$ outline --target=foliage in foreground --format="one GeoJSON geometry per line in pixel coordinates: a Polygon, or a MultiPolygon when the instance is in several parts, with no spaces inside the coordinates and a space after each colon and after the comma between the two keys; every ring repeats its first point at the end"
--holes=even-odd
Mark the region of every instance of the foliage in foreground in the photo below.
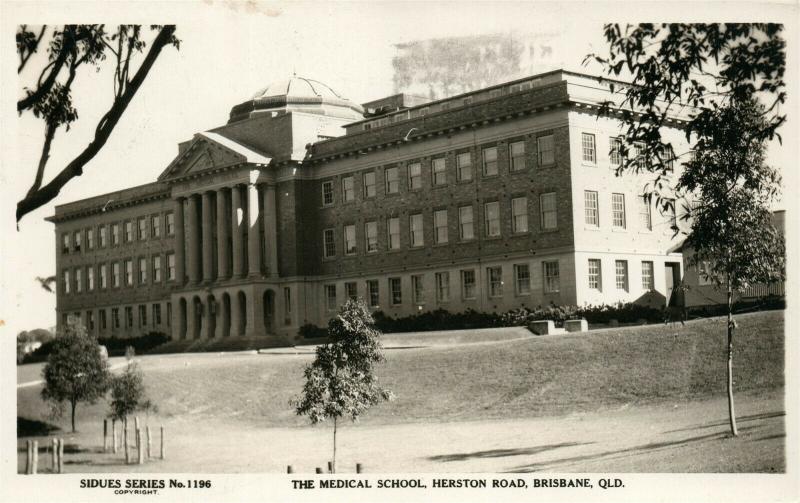
{"type": "Polygon", "coordinates": [[[124,420],[130,415],[138,411],[156,411],[156,407],[147,396],[144,384],[143,373],[139,367],[134,361],[127,365],[125,372],[117,376],[112,377],[110,386],[111,390],[111,397],[109,417],[115,420],[124,420]]]}

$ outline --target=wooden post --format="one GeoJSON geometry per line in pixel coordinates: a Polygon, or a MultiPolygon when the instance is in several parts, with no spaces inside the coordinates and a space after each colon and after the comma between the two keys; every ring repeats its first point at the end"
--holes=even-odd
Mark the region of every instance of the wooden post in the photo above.
{"type": "Polygon", "coordinates": [[[32,441],[27,439],[26,444],[26,465],[25,474],[31,474],[32,464],[32,441]]]}
{"type": "Polygon", "coordinates": [[[58,456],[58,441],[56,438],[52,438],[51,445],[52,470],[53,474],[57,472],[58,460],[57,462],[58,456]]]}
{"type": "Polygon", "coordinates": [[[146,431],[147,449],[146,454],[147,458],[150,459],[151,457],[152,442],[151,441],[151,430],[150,426],[146,426],[146,431]]]}
{"type": "Polygon", "coordinates": [[[104,453],[108,451],[108,420],[104,418],[103,423],[103,451],[104,453]]]}
{"type": "Polygon", "coordinates": [[[64,455],[64,442],[63,438],[58,438],[58,473],[63,473],[64,455]]]}
{"type": "Polygon", "coordinates": [[[118,451],[118,443],[117,430],[116,419],[112,419],[112,433],[113,441],[112,439],[113,445],[113,453],[117,453],[118,451]]]}
{"type": "Polygon", "coordinates": [[[333,470],[333,463],[332,461],[328,461],[327,466],[328,473],[334,473],[333,470]]]}
{"type": "Polygon", "coordinates": [[[165,445],[164,432],[164,428],[162,425],[160,428],[160,459],[164,460],[165,456],[165,445]]]}
{"type": "Polygon", "coordinates": [[[127,422],[127,418],[123,420],[123,445],[126,465],[130,462],[129,449],[128,435],[127,422]]]}
{"type": "Polygon", "coordinates": [[[33,440],[32,453],[32,474],[37,474],[38,468],[38,449],[39,445],[37,440],[33,440]]]}
{"type": "Polygon", "coordinates": [[[139,427],[136,434],[137,440],[137,444],[138,464],[144,464],[144,455],[143,434],[143,430],[139,427]]]}
{"type": "Polygon", "coordinates": [[[135,416],[135,428],[137,431],[140,427],[139,417],[137,416],[135,416]]]}
{"type": "Polygon", "coordinates": [[[356,466],[356,473],[358,474],[362,473],[363,468],[361,463],[357,463],[356,466]]]}
{"type": "Polygon", "coordinates": [[[287,468],[287,474],[293,474],[294,472],[293,466],[292,465],[288,465],[287,468]]]}
{"type": "Polygon", "coordinates": [[[323,472],[322,468],[318,467],[316,467],[316,474],[322,474],[323,472]]]}

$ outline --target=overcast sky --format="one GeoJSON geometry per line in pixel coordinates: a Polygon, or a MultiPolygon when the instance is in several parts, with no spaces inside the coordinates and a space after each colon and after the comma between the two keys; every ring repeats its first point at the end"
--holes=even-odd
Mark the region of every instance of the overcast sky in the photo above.
{"type": "MultiPolygon", "coordinates": [[[[19,118],[12,112],[22,86],[31,82],[37,64],[29,63],[30,70],[17,79],[13,39],[17,23],[58,23],[66,17],[73,22],[169,22],[177,24],[181,51],[166,47],[101,153],[85,168],[84,175],[70,182],[56,200],[59,204],[153,181],[177,154],[177,143],[191,138],[194,133],[225,124],[230,108],[272,81],[286,78],[293,73],[322,81],[342,95],[360,103],[393,94],[391,61],[398,43],[439,37],[497,33],[552,34],[553,62],[578,71],[586,53],[603,48],[602,25],[612,16],[628,16],[615,22],[675,18],[677,12],[688,12],[688,5],[648,6],[645,12],[608,4],[526,2],[522,3],[481,2],[460,4],[395,2],[377,3],[234,3],[208,0],[194,3],[139,2],[135,4],[115,4],[114,12],[98,10],[99,3],[85,2],[17,4],[2,2],[3,151],[0,176],[4,238],[0,250],[2,264],[0,318],[4,321],[3,333],[15,334],[20,330],[55,325],[55,295],[44,292],[33,278],[55,274],[55,246],[53,225],[42,219],[54,213],[54,202],[24,217],[18,233],[14,229],[14,205],[31,184],[41,148],[43,126],[29,115],[19,118]]],[[[81,117],[69,133],[60,132],[54,144],[46,181],[85,147],[113,95],[109,72],[80,74],[74,98],[81,117]]],[[[764,5],[734,14],[726,10],[726,18],[796,20],[786,6],[764,5]]],[[[780,165],[797,158],[794,140],[787,147],[773,151],[773,163],[780,165]]],[[[711,21],[721,11],[692,4],[691,14],[711,21]]],[[[784,132],[785,138],[798,138],[792,114],[784,132]]]]}

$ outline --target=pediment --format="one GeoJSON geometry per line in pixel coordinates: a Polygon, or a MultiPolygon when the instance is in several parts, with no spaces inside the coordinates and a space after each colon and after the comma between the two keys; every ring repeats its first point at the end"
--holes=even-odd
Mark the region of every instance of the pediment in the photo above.
{"type": "Polygon", "coordinates": [[[243,145],[215,133],[206,132],[195,135],[193,139],[170,164],[159,177],[160,180],[180,177],[194,173],[200,173],[241,163],[254,163],[264,165],[268,164],[272,159],[243,145]]]}

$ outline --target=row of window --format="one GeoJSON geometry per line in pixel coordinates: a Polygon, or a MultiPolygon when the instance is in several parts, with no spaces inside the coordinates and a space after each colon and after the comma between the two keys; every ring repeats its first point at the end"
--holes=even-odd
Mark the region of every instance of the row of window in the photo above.
{"type": "MultiPolygon", "coordinates": [[[[543,293],[556,293],[560,291],[559,261],[544,261],[542,265],[543,282],[542,287],[543,293]]],[[[486,267],[486,291],[489,298],[498,298],[504,296],[503,266],[486,267]]],[[[460,299],[465,300],[475,300],[478,295],[476,269],[461,269],[459,273],[460,299]]],[[[530,265],[524,264],[513,264],[514,274],[514,294],[520,296],[530,295],[532,291],[530,265]]],[[[434,273],[434,298],[437,303],[448,303],[451,299],[451,276],[449,271],[434,273]]],[[[386,288],[389,304],[393,306],[403,305],[404,295],[401,277],[389,277],[387,281],[386,288]]],[[[423,274],[411,275],[411,302],[415,305],[425,304],[428,300],[423,274]]],[[[379,280],[371,279],[365,282],[365,299],[372,308],[380,308],[381,300],[379,280]]],[[[337,284],[324,285],[324,292],[327,310],[334,310],[338,308],[337,284]]],[[[344,287],[344,297],[354,299],[359,296],[357,282],[345,282],[344,287]]]]}
{"type": "MultiPolygon", "coordinates": [[[[136,273],[134,273],[134,259],[127,259],[109,264],[101,264],[62,270],[62,292],[67,295],[73,292],[80,293],[84,291],[92,291],[96,289],[117,288],[121,286],[133,286],[135,278],[138,285],[154,284],[162,281],[162,257],[154,254],[151,258],[141,257],[136,261],[136,273]]],[[[166,254],[166,280],[171,281],[176,279],[175,254],[170,252],[166,254]]]]}
{"type": "MultiPolygon", "coordinates": [[[[516,141],[508,144],[509,171],[514,172],[526,170],[525,141],[516,141]]],[[[481,152],[481,168],[484,178],[499,175],[498,154],[498,146],[483,148],[481,152]]],[[[555,155],[553,134],[537,138],[537,149],[539,165],[543,166],[555,164],[555,155]]],[[[473,161],[471,152],[464,152],[456,155],[456,177],[458,182],[467,182],[473,179],[473,161]]],[[[431,186],[445,186],[447,182],[447,171],[445,157],[436,157],[431,160],[429,179],[431,186]]],[[[423,170],[421,162],[414,162],[406,165],[407,187],[409,191],[421,190],[423,186],[423,170]]],[[[383,169],[384,194],[400,193],[400,167],[394,166],[383,169]]],[[[376,198],[377,175],[375,170],[363,172],[361,194],[364,199],[376,198]]],[[[355,178],[351,175],[341,177],[341,201],[345,203],[355,201],[356,195],[355,178]]],[[[334,180],[327,180],[322,183],[322,206],[332,206],[335,201],[334,180]]]]}
{"type": "MultiPolygon", "coordinates": [[[[543,231],[557,230],[557,194],[553,193],[540,194],[540,226],[543,231]]],[[[483,235],[488,238],[501,237],[501,210],[500,201],[484,202],[483,209],[484,222],[483,235]]],[[[529,232],[528,210],[528,198],[524,196],[511,199],[511,221],[512,233],[520,234],[529,232]]],[[[460,241],[470,241],[476,238],[474,208],[470,205],[458,207],[458,228],[460,241]]],[[[434,244],[445,244],[450,241],[448,220],[449,210],[444,209],[433,210],[434,244]]],[[[425,246],[423,213],[415,213],[408,217],[409,241],[411,248],[425,246]]],[[[373,253],[379,251],[378,233],[378,222],[374,220],[363,223],[363,230],[365,253],[373,253]]],[[[400,217],[389,217],[387,221],[387,250],[400,250],[400,217]]],[[[358,251],[355,223],[343,226],[344,255],[355,255],[358,251]]],[[[323,229],[323,257],[328,258],[336,256],[336,233],[334,228],[323,229]]]]}
{"type": "MultiPolygon", "coordinates": [[[[602,266],[601,259],[588,258],[587,280],[589,288],[594,290],[601,291],[603,290],[602,266]]],[[[627,260],[614,260],[615,282],[615,286],[616,290],[630,292],[629,277],[629,266],[627,260]]],[[[649,291],[654,290],[654,266],[652,261],[641,261],[641,287],[643,291],[649,291]]]]}
{"type": "Polygon", "coordinates": [[[149,238],[158,239],[162,237],[162,219],[167,236],[173,236],[175,227],[174,216],[173,212],[168,212],[163,215],[157,214],[126,221],[100,225],[96,228],[92,227],[62,234],[62,253],[81,252],[84,241],[88,251],[97,248],[105,248],[109,246],[118,246],[121,242],[130,243],[135,240],[143,241],[149,238]]]}
{"type": "MultiPolygon", "coordinates": [[[[583,132],[581,139],[581,158],[584,163],[593,164],[597,164],[597,158],[596,139],[595,134],[583,132]]],[[[625,155],[623,151],[621,138],[615,137],[609,137],[609,158],[611,165],[617,167],[622,166],[625,159],[625,155]]],[[[633,144],[633,154],[636,161],[635,166],[640,169],[645,167],[645,160],[642,154],[643,148],[643,144],[633,144]]],[[[668,170],[672,170],[674,166],[675,155],[673,149],[665,147],[661,155],[663,157],[662,162],[666,165],[668,170]]]]}
{"type": "MultiPolygon", "coordinates": [[[[592,227],[600,227],[599,199],[597,191],[585,190],[584,195],[585,225],[592,227]]],[[[611,193],[611,217],[612,227],[618,229],[627,229],[627,224],[625,195],[621,193],[611,193]]],[[[651,203],[644,195],[637,198],[638,204],[638,216],[641,229],[652,230],[653,225],[652,218],[651,203]]],[[[674,199],[667,216],[670,225],[674,225],[676,217],[674,199]]]]}
{"type": "MultiPolygon", "coordinates": [[[[120,318],[120,307],[115,307],[110,309],[110,321],[108,318],[107,309],[99,309],[99,320],[95,320],[93,309],[85,311],[84,325],[91,334],[95,329],[95,322],[98,322],[99,331],[105,331],[109,329],[120,329],[145,328],[170,327],[172,314],[172,306],[170,302],[166,302],[166,316],[162,318],[161,304],[155,302],[151,306],[151,317],[148,317],[147,304],[141,304],[137,306],[137,319],[138,325],[134,326],[134,313],[133,306],[125,306],[123,313],[124,317],[120,318]]],[[[68,318],[68,312],[62,315],[62,322],[66,325],[68,318]]],[[[79,319],[82,313],[76,311],[73,316],[79,319]]]]}

